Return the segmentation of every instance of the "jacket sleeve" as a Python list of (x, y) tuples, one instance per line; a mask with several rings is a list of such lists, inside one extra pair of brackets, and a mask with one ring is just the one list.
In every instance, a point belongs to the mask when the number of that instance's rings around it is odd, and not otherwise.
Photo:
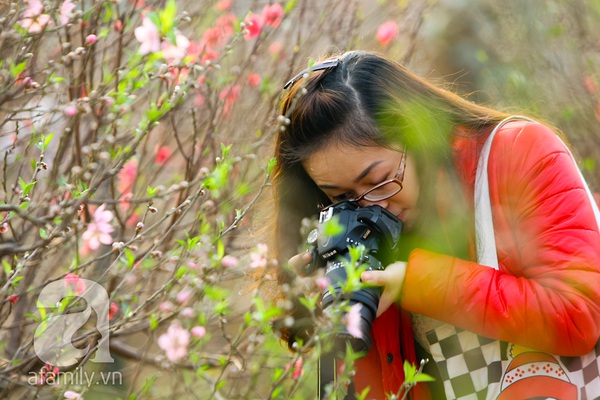
[(494, 139), (488, 166), (490, 193), (500, 270), (417, 248), (410, 253), (400, 305), (407, 310), (425, 315), (486, 336), (559, 355), (574, 356), (586, 354), (595, 346), (600, 335), (600, 235), (592, 207), (576, 166), (562, 143), (550, 129), (539, 124), (528, 123), (501, 129)]

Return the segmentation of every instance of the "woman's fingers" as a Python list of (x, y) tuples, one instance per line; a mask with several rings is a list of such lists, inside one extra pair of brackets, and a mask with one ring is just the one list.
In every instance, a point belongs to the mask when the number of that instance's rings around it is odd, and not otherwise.
[(377, 312), (377, 317), (385, 311), (395, 302), (399, 301), (406, 271), (406, 263), (399, 261), (389, 265), (385, 270), (377, 271), (366, 271), (362, 273), (361, 280), (365, 283), (376, 286), (382, 286), (383, 288)]
[(295, 271), (300, 271), (304, 269), (304, 266), (308, 264), (312, 260), (312, 256), (310, 252), (303, 252), (305, 253), (300, 253), (294, 256), (289, 259), (288, 264), (291, 269)]
[(378, 306), (376, 317), (378, 317), (386, 311), (390, 306), (396, 302), (395, 296), (389, 292), (384, 290), (381, 295), (381, 297)]

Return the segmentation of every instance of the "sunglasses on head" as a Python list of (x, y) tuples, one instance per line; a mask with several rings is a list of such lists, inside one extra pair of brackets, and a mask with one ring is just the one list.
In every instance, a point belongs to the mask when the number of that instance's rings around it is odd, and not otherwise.
[(339, 65), (340, 61), (339, 59), (333, 59), (329, 60), (317, 63), (310, 67), (303, 70), (292, 78), (284, 85), (283, 89), (286, 89), (302, 78), (305, 74), (316, 71), (333, 69)]

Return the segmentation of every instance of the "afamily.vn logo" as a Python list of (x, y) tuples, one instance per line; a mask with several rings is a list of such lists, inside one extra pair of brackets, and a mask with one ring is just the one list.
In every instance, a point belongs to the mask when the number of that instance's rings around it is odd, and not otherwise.
[(115, 386), (123, 384), (123, 377), (121, 372), (117, 371), (84, 371), (80, 366), (72, 371), (59, 371), (57, 367), (53, 367), (47, 364), (38, 372), (30, 372), (27, 380), (30, 385), (53, 385), (70, 387), (73, 386), (85, 387), (89, 388), (98, 385), (108, 385)]
[[(35, 332), (34, 341), (34, 350), (39, 359), (50, 365), (58, 367), (67, 367), (75, 364), (83, 357), (95, 349), (95, 356), (90, 361), (98, 363), (110, 363), (114, 362), (109, 350), (109, 314), (110, 302), (108, 294), (102, 285), (90, 280), (79, 278), (75, 289), (63, 281), (51, 282), (43, 288), (39, 296), (37, 305), (42, 318)], [(80, 329), (86, 324), (92, 315), (92, 309), (96, 315), (96, 320), (93, 335), (101, 335), (93, 349), (87, 340), (88, 346), (81, 349), (73, 346), (73, 338), (76, 333), (81, 333)], [(74, 297), (81, 298), (87, 303), (83, 311), (78, 311), (79, 307), (71, 309), (65, 299)]]

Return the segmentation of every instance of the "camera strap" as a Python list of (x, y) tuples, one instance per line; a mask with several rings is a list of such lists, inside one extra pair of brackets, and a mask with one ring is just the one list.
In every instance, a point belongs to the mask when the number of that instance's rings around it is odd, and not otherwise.
[[(326, 391), (327, 385), (332, 385), (336, 387), (338, 382), (337, 369), (337, 359), (330, 353), (322, 353), (319, 357), (317, 367), (318, 378), (317, 387), (317, 400), (323, 400), (328, 398)], [(344, 400), (348, 400), (355, 399), (355, 390), (353, 381), (351, 381), (348, 386), (348, 390), (347, 394), (344, 398)]]

